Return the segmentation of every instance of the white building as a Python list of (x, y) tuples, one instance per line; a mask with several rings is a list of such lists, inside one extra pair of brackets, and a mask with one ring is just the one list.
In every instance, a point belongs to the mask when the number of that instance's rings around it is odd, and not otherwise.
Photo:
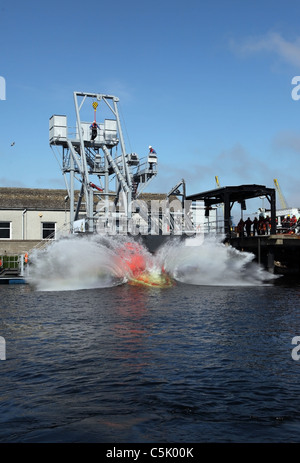
[(70, 216), (69, 211), (69, 201), (65, 190), (18, 188), (0, 188), (0, 255), (6, 254), (28, 252), (43, 240), (55, 238), (58, 231), (64, 228), (69, 221)]

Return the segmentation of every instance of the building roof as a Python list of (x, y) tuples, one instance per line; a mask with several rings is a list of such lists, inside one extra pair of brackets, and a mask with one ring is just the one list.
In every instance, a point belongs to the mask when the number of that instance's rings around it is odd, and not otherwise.
[[(65, 210), (66, 206), (65, 198), (67, 197), (67, 193), (65, 189), (46, 189), (18, 188), (2, 187), (0, 190), (0, 209), (31, 209), (38, 210), (36, 209), (51, 210)], [(69, 205), (69, 201), (67, 201), (67, 208)]]
[[(44, 189), (32, 188), (0, 187), (0, 210), (8, 210), (12, 209), (17, 210), (21, 209), (36, 210), (69, 210), (69, 199), (66, 189)], [(144, 193), (139, 196), (139, 199), (146, 201), (166, 199), (166, 194), (161, 193)], [(171, 196), (171, 200), (175, 198), (175, 196)], [(113, 199), (113, 196), (109, 198)]]

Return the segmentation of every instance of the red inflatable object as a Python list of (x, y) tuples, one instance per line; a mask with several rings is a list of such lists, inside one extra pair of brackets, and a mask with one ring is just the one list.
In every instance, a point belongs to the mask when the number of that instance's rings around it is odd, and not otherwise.
[(129, 279), (128, 283), (135, 286), (140, 285), (158, 287), (169, 287), (174, 285), (173, 280), (164, 272), (163, 268), (161, 272), (149, 272), (147, 269), (146, 255), (145, 257), (143, 247), (136, 243), (127, 242), (123, 248), (119, 252), (119, 256), (121, 257), (122, 263), (129, 270), (128, 274)]

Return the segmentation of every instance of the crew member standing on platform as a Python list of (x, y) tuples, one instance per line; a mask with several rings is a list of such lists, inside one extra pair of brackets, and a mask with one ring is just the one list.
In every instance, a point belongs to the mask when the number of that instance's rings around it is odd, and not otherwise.
[(91, 125), (90, 127), (91, 129), (91, 139), (93, 142), (97, 136), (97, 129), (99, 128), (95, 120)]
[(153, 160), (153, 158), (156, 158), (156, 156), (157, 153), (156, 152), (150, 144), (149, 149), (149, 151), (148, 158), (150, 171), (151, 169), (152, 171), (154, 162), (151, 162), (151, 155)]
[(149, 154), (156, 154), (156, 152), (151, 145), (150, 147), (149, 145)]

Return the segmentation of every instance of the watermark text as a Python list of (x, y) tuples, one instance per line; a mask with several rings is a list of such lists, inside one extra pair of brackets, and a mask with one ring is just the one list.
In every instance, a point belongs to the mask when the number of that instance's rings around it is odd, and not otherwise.
[(6, 343), (4, 337), (0, 336), (0, 361), (2, 360), (6, 360)]
[(140, 199), (132, 201), (127, 211), (123, 204), (117, 205), (112, 201), (101, 199), (97, 205), (97, 211), (100, 216), (96, 226), (97, 232), (101, 234), (106, 233), (111, 235), (120, 234), (128, 235), (128, 233), (134, 236), (139, 234), (144, 235), (157, 235), (161, 234), (166, 235), (174, 234), (177, 235), (195, 235), (195, 229), (192, 218), (191, 207), (191, 201), (184, 201), (184, 203), (178, 200), (169, 201), (165, 200), (151, 200), (150, 204)]
[(6, 82), (4, 77), (0, 76), (0, 100), (6, 100)]
[(293, 348), (291, 353), (292, 359), (296, 361), (300, 360), (300, 336), (296, 336), (292, 338), (292, 344), (295, 345), (297, 346)]

